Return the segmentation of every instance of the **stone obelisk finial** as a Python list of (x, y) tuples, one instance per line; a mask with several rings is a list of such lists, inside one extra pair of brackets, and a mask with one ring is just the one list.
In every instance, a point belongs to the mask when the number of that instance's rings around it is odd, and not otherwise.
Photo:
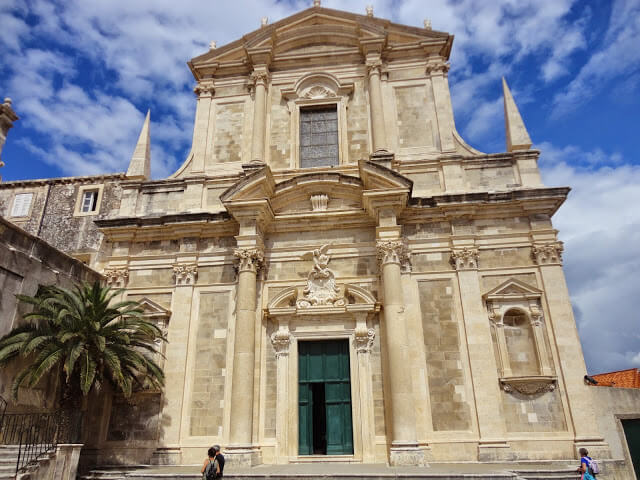
[(148, 110), (145, 120), (140, 133), (139, 138), (132, 156), (126, 175), (131, 178), (148, 179), (150, 178), (151, 161), (150, 148), (150, 110)]
[(504, 77), (502, 78), (503, 86), (504, 108), (506, 136), (506, 143), (507, 151), (511, 152), (515, 150), (526, 150), (530, 148), (532, 144), (531, 140), (507, 83)]

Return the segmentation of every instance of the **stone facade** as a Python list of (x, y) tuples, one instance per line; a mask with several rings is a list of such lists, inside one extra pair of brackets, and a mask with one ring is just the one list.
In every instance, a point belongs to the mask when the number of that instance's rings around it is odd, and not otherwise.
[[(319, 340), (349, 340), (351, 461), (423, 465), (431, 461), (493, 461), (572, 459), (584, 445), (598, 458), (610, 458), (609, 448), (593, 419), (596, 413), (583, 378), (586, 371), (562, 267), (562, 247), (550, 219), (566, 198), (569, 188), (546, 188), (541, 182), (537, 157), (505, 82), (506, 153), (484, 154), (467, 145), (456, 131), (448, 86), (448, 59), (454, 37), (446, 33), (394, 24), (385, 20), (315, 6), (192, 59), (189, 65), (196, 80), (197, 105), (192, 149), (183, 165), (169, 179), (151, 180), (144, 176), (103, 177), (105, 208), (79, 229), (86, 240), (60, 246), (68, 251), (91, 251), (90, 262), (127, 290), (128, 297), (147, 301), (166, 317), (166, 388), (144, 413), (159, 409), (155, 442), (138, 433), (140, 422), (132, 422), (132, 433), (109, 419), (119, 402), (95, 402), (93, 460), (104, 463), (126, 456), (129, 462), (198, 463), (207, 444), (223, 444), (230, 461), (242, 464), (297, 462), (299, 457), (299, 344)], [(338, 165), (300, 169), (301, 109), (332, 109), (337, 120)], [(85, 179), (72, 179), (60, 186), (54, 181), (0, 184), (0, 198), (5, 202), (21, 188), (74, 192)], [(19, 220), (45, 233), (66, 221), (63, 213), (40, 215)], [(145, 172), (149, 150), (134, 157), (129, 171)], [(144, 152), (149, 130), (146, 122), (136, 152)]]

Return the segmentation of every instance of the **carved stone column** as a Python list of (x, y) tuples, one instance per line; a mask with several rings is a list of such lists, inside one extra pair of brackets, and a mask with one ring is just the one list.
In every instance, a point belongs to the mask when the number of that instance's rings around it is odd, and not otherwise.
[(586, 370), (579, 337), (562, 266), (562, 255), (563, 247), (561, 242), (551, 242), (534, 245), (532, 252), (535, 260), (539, 267), (550, 317), (549, 321), (554, 331), (560, 366), (562, 370), (570, 413), (569, 417), (572, 421), (575, 434), (574, 444), (576, 451), (582, 447), (587, 448), (591, 456), (610, 459), (609, 447), (598, 430), (597, 424), (593, 421), (595, 414), (589, 391), (583, 380)]
[(257, 274), (264, 261), (264, 254), (261, 247), (235, 249), (234, 255), (239, 258), (237, 295), (236, 302), (236, 317), (231, 402), (231, 417), (228, 453), (232, 462), (237, 465), (253, 465), (260, 462), (259, 450), (254, 446), (252, 437), (253, 427), (255, 340), (256, 302), (256, 292)]
[(373, 153), (383, 151), (387, 151), (386, 141), (386, 135), (384, 119), (381, 87), (380, 83), (381, 67), (381, 61), (379, 59), (367, 62), (369, 82), (369, 89), (372, 133), (372, 149)]
[(267, 67), (263, 67), (255, 70), (252, 76), (254, 83), (255, 92), (254, 97), (254, 110), (253, 121), (252, 140), (251, 161), (265, 162), (264, 154), (266, 129), (266, 90), (269, 77)]
[(410, 375), (408, 350), (409, 346), (404, 312), (405, 308), (402, 290), (401, 271), (401, 260), (403, 256), (404, 244), (399, 240), (379, 240), (376, 245), (380, 262), (384, 296), (383, 307), (385, 324), (384, 329), (390, 374), (388, 376), (391, 405), (392, 441), (390, 452), (390, 465), (422, 465), (426, 463), (424, 453), (418, 446), (416, 430), (416, 420), (413, 395), (412, 380)]
[(279, 328), (271, 336), (272, 345), (276, 355), (277, 371), (276, 415), (276, 430), (277, 452), (276, 459), (277, 463), (285, 464), (289, 462), (287, 447), (288, 447), (289, 419), (289, 391), (288, 387), (289, 377), (289, 350), (291, 342), (291, 335), (288, 328), (288, 323), (281, 318)]
[(498, 376), (498, 368), (493, 350), (493, 342), (481, 293), (478, 272), (478, 251), (475, 247), (454, 248), (451, 257), (452, 263), (456, 269), (461, 296), (462, 310), (470, 362), (472, 382), (476, 400), (475, 404), (480, 438), (478, 448), (478, 457), (479, 461), (507, 460), (511, 459), (510, 448), (505, 439), (506, 430), (500, 407), (502, 402)]
[(361, 422), (362, 436), (363, 462), (372, 464), (375, 460), (375, 418), (372, 399), (373, 395), (371, 369), (371, 351), (375, 337), (375, 329), (368, 328), (366, 319), (367, 313), (358, 315), (356, 327), (354, 334), (354, 341), (357, 354), (359, 386), (359, 390), (361, 410)]

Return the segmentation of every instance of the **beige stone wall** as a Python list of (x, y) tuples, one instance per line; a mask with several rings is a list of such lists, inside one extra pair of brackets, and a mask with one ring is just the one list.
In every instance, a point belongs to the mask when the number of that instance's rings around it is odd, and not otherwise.
[(433, 426), (434, 431), (470, 430), (471, 425), (469, 401), (466, 397), (465, 378), (462, 359), (463, 349), (459, 323), (454, 311), (454, 293), (451, 279), (419, 281), (420, 303), (427, 367), (428, 382)]
[(189, 407), (190, 422), (189, 427), (189, 436), (213, 436), (220, 437), (223, 431), (224, 391), (225, 387), (227, 330), (229, 311), (229, 295), (225, 292), (200, 293), (197, 331), (195, 343), (195, 358), (192, 375), (191, 399)]
[(282, 97), (280, 88), (272, 88), (270, 91), (270, 118), (269, 161), (270, 166), (274, 169), (283, 169), (290, 168), (291, 164), (291, 126), (290, 113), (286, 102)]
[(212, 140), (213, 146), (213, 158), (216, 163), (239, 162), (243, 160), (243, 129), (245, 114), (245, 100), (228, 103), (217, 103), (215, 107), (216, 122), (215, 125), (215, 132)]
[(354, 91), (348, 105), (347, 114), (347, 118), (348, 128), (347, 132), (349, 149), (348, 154), (348, 162), (355, 163), (361, 159), (367, 158), (370, 150), (369, 143), (369, 112), (367, 106), (367, 99), (365, 89), (365, 82), (361, 79), (357, 79), (354, 83)]
[(595, 386), (588, 389), (593, 399), (596, 413), (596, 420), (599, 428), (609, 445), (614, 459), (625, 459), (628, 463), (630, 460), (629, 453), (621, 423), (622, 419), (640, 419), (640, 389), (615, 388), (611, 387), (599, 387)]
[(396, 103), (396, 117), (398, 150), (408, 149), (416, 147), (435, 147), (433, 125), (432, 117), (435, 113), (432, 90), (427, 88), (423, 83), (418, 85), (413, 85), (401, 86), (394, 88)]
[(160, 414), (162, 406), (162, 397), (160, 393), (139, 393), (128, 399), (119, 396), (114, 396), (111, 405), (106, 441), (128, 442), (144, 442), (151, 441), (155, 443), (158, 439), (160, 434)]
[(563, 432), (567, 430), (564, 411), (558, 389), (547, 393), (532, 395), (522, 395), (516, 392), (502, 392), (503, 411), (505, 416), (504, 421), (508, 432)]

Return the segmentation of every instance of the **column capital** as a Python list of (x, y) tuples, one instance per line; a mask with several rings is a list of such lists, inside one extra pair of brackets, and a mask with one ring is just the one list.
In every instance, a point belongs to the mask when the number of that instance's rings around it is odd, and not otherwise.
[(215, 93), (215, 89), (213, 83), (205, 83), (199, 82), (193, 90), (198, 98), (213, 97)]
[(444, 59), (440, 58), (438, 59), (429, 61), (426, 66), (426, 71), (427, 75), (431, 76), (438, 75), (447, 75), (450, 67), (449, 63), (444, 61)]
[(291, 340), (291, 336), (288, 330), (281, 330), (281, 329), (272, 333), (270, 337), (273, 347), (277, 357), (287, 356), (289, 353), (289, 349)]
[(124, 288), (128, 282), (129, 272), (128, 268), (106, 268), (103, 274), (107, 280), (107, 285), (113, 288)]
[(193, 264), (184, 264), (180, 265), (175, 265), (173, 268), (175, 283), (176, 286), (186, 286), (193, 285), (197, 276), (197, 265)]
[(263, 267), (264, 261), (264, 250), (260, 247), (252, 247), (248, 248), (238, 248), (234, 250), (234, 256), (238, 257), (239, 263), (238, 268), (239, 272), (248, 271), (256, 273)]
[(357, 353), (370, 353), (372, 348), (375, 336), (375, 330), (371, 328), (367, 328), (366, 326), (357, 326), (354, 332), (354, 340), (355, 346)]
[(395, 263), (401, 265), (403, 260), (405, 260), (407, 256), (405, 243), (401, 240), (377, 240), (376, 246), (378, 262), (383, 266), (390, 263)]
[(250, 75), (250, 80), (253, 86), (256, 87), (259, 85), (267, 86), (270, 80), (270, 75), (269, 71), (267, 67), (257, 67)]
[(381, 59), (377, 58), (375, 59), (370, 59), (365, 62), (365, 64), (367, 68), (367, 72), (369, 76), (374, 75), (380, 75), (382, 70), (383, 63), (382, 63)]
[(469, 270), (478, 268), (478, 256), (479, 256), (477, 248), (469, 248), (465, 247), (460, 250), (453, 250), (451, 254), (451, 260), (456, 270)]
[(563, 242), (554, 242), (543, 245), (534, 245), (532, 249), (532, 254), (535, 261), (538, 265), (557, 264), (562, 265)]

